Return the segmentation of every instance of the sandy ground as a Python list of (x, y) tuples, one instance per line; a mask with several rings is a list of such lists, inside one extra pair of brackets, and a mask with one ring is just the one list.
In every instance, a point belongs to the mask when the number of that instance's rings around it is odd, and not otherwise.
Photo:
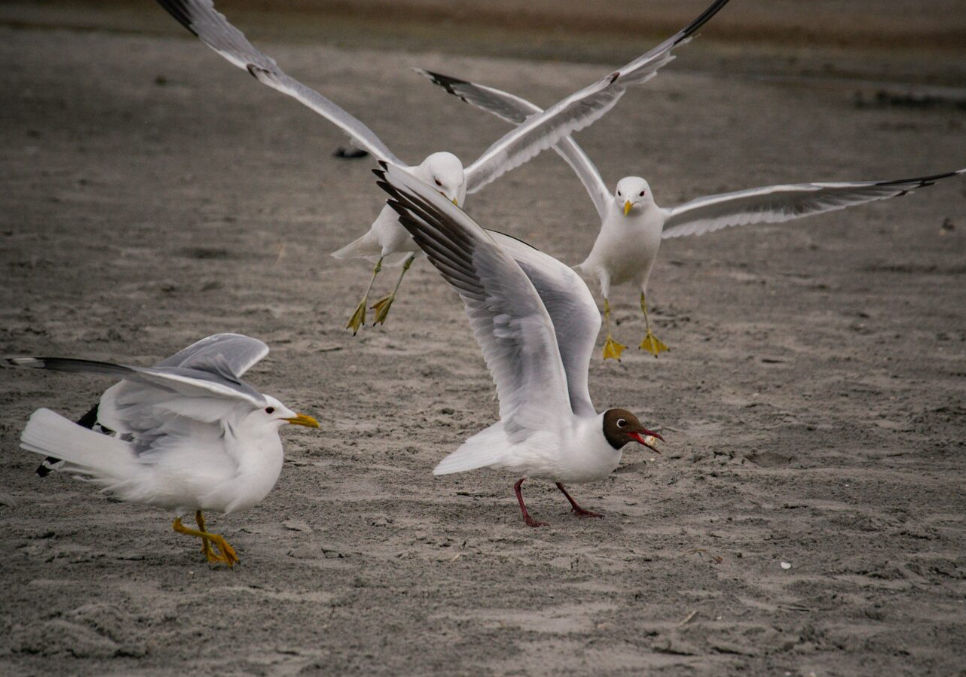
[[(263, 338), (274, 350), (248, 377), (254, 385), (321, 419), (321, 431), (285, 430), (287, 462), (274, 493), (251, 512), (211, 520), (242, 556), (235, 571), (207, 567), (194, 541), (172, 533), (167, 514), (116, 503), (63, 476), (35, 477), (36, 458), (16, 448), (27, 415), (41, 405), (79, 417), (111, 381), (4, 368), (0, 373), (0, 586), (0, 672), (6, 675), (360, 674), (519, 675), (961, 675), (966, 661), (966, 443), (966, 182), (950, 182), (899, 200), (783, 226), (750, 228), (666, 243), (651, 282), (656, 329), (673, 351), (657, 360), (629, 350), (623, 365), (593, 361), (590, 387), (599, 407), (629, 407), (667, 435), (664, 457), (629, 450), (620, 470), (603, 483), (573, 488), (579, 501), (608, 515), (603, 521), (578, 521), (553, 487), (533, 482), (527, 493), (533, 514), (552, 526), (531, 531), (520, 520), (508, 476), (489, 472), (433, 479), (432, 465), (497, 415), (493, 388), (455, 296), (425, 262), (413, 269), (387, 326), (352, 337), (341, 329), (369, 274), (365, 265), (336, 262), (327, 255), (366, 228), (381, 204), (367, 160), (347, 162), (331, 156), (344, 141), (331, 127), (181, 36), (4, 27), (0, 29), (0, 183), (0, 354), (61, 354), (148, 364), (207, 334), (233, 330)], [(911, 106), (873, 86), (812, 78), (764, 79), (716, 70), (720, 56), (705, 46), (623, 101), (606, 120), (578, 136), (611, 185), (626, 173), (646, 175), (663, 205), (714, 192), (789, 181), (899, 178), (964, 166), (966, 124), (954, 100)], [(545, 105), (600, 75), (602, 67), (267, 42), (264, 46), (292, 73), (359, 114), (406, 160), (447, 148), (469, 161), (505, 128), (438, 91), (403, 67), (425, 65), (515, 90)], [(521, 236), (571, 264), (580, 261), (596, 235), (593, 209), (570, 171), (550, 153), (468, 200), (468, 209), (483, 225)], [(618, 339), (635, 346), (644, 330), (631, 289), (616, 292)]]

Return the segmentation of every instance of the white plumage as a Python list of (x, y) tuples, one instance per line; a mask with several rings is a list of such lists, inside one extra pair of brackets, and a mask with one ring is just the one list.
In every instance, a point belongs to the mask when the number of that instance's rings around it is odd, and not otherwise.
[[(676, 207), (659, 208), (647, 181), (639, 177), (625, 177), (619, 181), (613, 194), (609, 191), (594, 164), (573, 138), (560, 140), (554, 149), (574, 170), (593, 202), (601, 222), (600, 230), (591, 252), (577, 268), (598, 279), (605, 302), (605, 317), (609, 316), (610, 287), (630, 283), (640, 290), (642, 307), (647, 325), (647, 334), (639, 347), (656, 355), (668, 348), (651, 333), (646, 302), (647, 283), (663, 239), (710, 233), (727, 227), (764, 223), (779, 223), (903, 195), (941, 180), (963, 174), (966, 169), (925, 177), (875, 182), (808, 183), (772, 186), (702, 197)], [(520, 97), (497, 89), (436, 73), (419, 71), (457, 97), (510, 123), (523, 126), (544, 113), (538, 106)], [(608, 321), (608, 330), (603, 358), (618, 358), (625, 347), (612, 339)]]
[[(159, 4), (184, 26), (230, 63), (247, 71), (260, 82), (299, 101), (327, 119), (348, 135), (354, 144), (386, 163), (408, 172), (436, 189), (448, 199), (462, 206), (467, 192), (475, 192), (505, 173), (521, 165), (574, 132), (589, 126), (612, 109), (630, 86), (643, 84), (656, 75), (659, 69), (673, 60), (672, 49), (685, 42), (730, 0), (717, 0), (687, 27), (645, 54), (527, 120), (495, 142), (466, 169), (455, 155), (445, 152), (432, 153), (417, 167), (405, 164), (363, 123), (327, 98), (284, 73), (274, 60), (255, 48), (242, 33), (216, 11), (212, 0), (158, 0)], [(375, 261), (376, 265), (367, 290), (346, 326), (355, 333), (364, 324), (369, 293), (386, 257), (396, 254), (404, 254), (397, 263), (405, 265), (393, 292), (375, 302), (372, 307), (377, 311), (374, 323), (383, 323), (395, 298), (396, 292), (417, 251), (391, 211), (384, 208), (365, 235), (333, 253), (337, 259), (363, 258)]]
[[(271, 396), (263, 395), (238, 378), (269, 351), (263, 342), (241, 335), (221, 334), (204, 339), (150, 369), (68, 358), (17, 358), (10, 361), (18, 366), (109, 375), (123, 379), (103, 393), (97, 407), (97, 423), (112, 434), (99, 433), (70, 421), (46, 408), (33, 413), (22, 435), (22, 449), (62, 460), (54, 468), (87, 478), (121, 500), (159, 507), (179, 515), (194, 511), (201, 531), (185, 530), (176, 519), (175, 529), (202, 538), (208, 559), (233, 565), (238, 558), (220, 536), (204, 531), (202, 510), (230, 513), (250, 508), (264, 499), (276, 483), (283, 464), (283, 451), (278, 429), (287, 423), (318, 427), (316, 419), (293, 412)], [(221, 556), (210, 551), (209, 541), (221, 546)]]
[(487, 467), (509, 470), (522, 478), (514, 485), (525, 521), (532, 526), (541, 525), (529, 516), (519, 488), (526, 477), (555, 481), (580, 516), (598, 516), (581, 509), (565, 490), (562, 483), (584, 483), (604, 478), (618, 466), (624, 444), (632, 441), (651, 446), (642, 435), (653, 435), (630, 413), (616, 408), (598, 415), (587, 392), (587, 369), (601, 321), (590, 292), (580, 278), (562, 263), (514, 239), (485, 231), (461, 210), (441, 197), (429, 186), (399, 169), (383, 164), (380, 184), (392, 198), (389, 203), (400, 215), (400, 221), (436, 267), (461, 296), (475, 336), (496, 386), (500, 405), (500, 422), (472, 437), (436, 467), (434, 474), (446, 474)]

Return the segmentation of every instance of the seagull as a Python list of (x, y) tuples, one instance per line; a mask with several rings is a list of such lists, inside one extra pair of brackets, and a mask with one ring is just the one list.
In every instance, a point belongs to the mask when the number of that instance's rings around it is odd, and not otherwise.
[[(285, 423), (319, 428), (316, 418), (293, 412), (272, 396), (263, 395), (239, 377), (268, 353), (268, 347), (260, 340), (237, 334), (220, 334), (207, 337), (152, 367), (140, 367), (71, 358), (26, 357), (8, 359), (12, 365), (69, 372), (84, 372), (121, 377), (121, 381), (102, 394), (93, 417), (104, 430), (116, 431), (114, 435), (96, 432), (43, 407), (32, 414), (21, 437), (21, 449), (54, 457), (50, 467), (88, 479), (121, 500), (163, 508), (177, 514), (172, 528), (179, 533), (200, 538), (207, 561), (234, 566), (240, 559), (224, 538), (207, 530), (202, 511), (229, 513), (251, 508), (263, 500), (277, 482), (284, 458), (279, 430)], [(194, 511), (198, 530), (182, 525), (181, 515)]]
[[(285, 74), (272, 59), (258, 50), (214, 8), (212, 0), (158, 0), (159, 4), (184, 26), (230, 63), (247, 71), (260, 82), (299, 101), (327, 119), (347, 134), (353, 144), (376, 159), (404, 170), (436, 188), (439, 193), (459, 206), (464, 204), (466, 194), (476, 192), (505, 173), (525, 163), (570, 134), (592, 124), (615, 106), (628, 87), (643, 84), (655, 76), (658, 70), (675, 58), (670, 52), (688, 39), (730, 1), (717, 0), (685, 28), (650, 51), (588, 86), (566, 97), (540, 114), (533, 116), (495, 142), (474, 162), (464, 169), (462, 162), (451, 152), (434, 152), (418, 165), (411, 167), (401, 160), (364, 124), (326, 97)], [(373, 272), (365, 293), (346, 325), (355, 335), (365, 322), (367, 304), (375, 280), (389, 256), (393, 265), (402, 265), (394, 290), (370, 306), (377, 313), (373, 324), (384, 324), (403, 278), (419, 252), (398, 221), (395, 212), (384, 206), (368, 231), (361, 237), (332, 254), (337, 259), (363, 258), (374, 262)]]
[[(646, 334), (639, 347), (656, 357), (669, 349), (651, 330), (646, 301), (646, 287), (662, 239), (709, 233), (726, 227), (762, 223), (778, 223), (898, 196), (963, 173), (966, 169), (931, 176), (887, 181), (808, 183), (770, 186), (699, 198), (675, 207), (661, 208), (656, 204), (648, 182), (641, 177), (631, 176), (621, 179), (611, 194), (595, 165), (574, 139), (566, 137), (553, 148), (573, 169), (591, 197), (601, 222), (599, 234), (589, 256), (576, 268), (598, 279), (603, 299), (607, 333), (603, 350), (603, 359), (619, 359), (626, 347), (613, 339), (610, 326), (610, 287), (631, 283), (640, 290), (640, 306), (645, 319)], [(416, 69), (420, 73), (462, 100), (514, 124), (521, 124), (542, 111), (538, 106), (510, 93), (438, 73)]]
[(592, 404), (587, 383), (588, 367), (602, 320), (588, 287), (574, 271), (553, 258), (508, 236), (495, 237), (423, 182), (396, 167), (382, 163), (379, 185), (390, 195), (389, 206), (400, 215), (400, 222), (463, 300), (475, 336), (497, 388), (501, 420), (470, 438), (433, 470), (436, 476), (488, 467), (509, 470), (521, 478), (513, 486), (525, 523), (531, 527), (546, 526), (529, 515), (520, 488), (527, 478), (551, 480), (570, 502), (573, 514), (582, 517), (602, 517), (579, 506), (564, 485), (602, 480), (619, 465), (623, 447), (631, 441), (650, 448), (662, 436), (644, 427), (635, 415), (623, 409), (611, 409), (599, 415)]

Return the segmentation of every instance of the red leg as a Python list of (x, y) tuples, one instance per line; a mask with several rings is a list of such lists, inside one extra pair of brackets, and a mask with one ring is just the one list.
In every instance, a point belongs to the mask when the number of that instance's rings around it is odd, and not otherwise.
[(533, 527), (547, 526), (547, 523), (537, 521), (531, 518), (527, 510), (521, 491), (521, 487), (526, 478), (522, 478), (515, 483), (514, 488), (518, 501), (520, 505), (524, 520), (528, 526)]
[(583, 517), (602, 518), (605, 516), (604, 515), (586, 510), (577, 504), (561, 483), (556, 483), (557, 488), (561, 491), (572, 505), (572, 512), (578, 517), (585, 518)]

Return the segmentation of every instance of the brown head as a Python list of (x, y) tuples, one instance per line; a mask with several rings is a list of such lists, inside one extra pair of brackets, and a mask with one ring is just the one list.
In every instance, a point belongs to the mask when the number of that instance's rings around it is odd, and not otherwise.
[(645, 428), (634, 414), (622, 409), (610, 409), (603, 414), (603, 431), (606, 441), (615, 449), (620, 449), (630, 442), (636, 442), (660, 454), (658, 450), (646, 441), (646, 436), (651, 436), (660, 440), (665, 441), (661, 435)]

